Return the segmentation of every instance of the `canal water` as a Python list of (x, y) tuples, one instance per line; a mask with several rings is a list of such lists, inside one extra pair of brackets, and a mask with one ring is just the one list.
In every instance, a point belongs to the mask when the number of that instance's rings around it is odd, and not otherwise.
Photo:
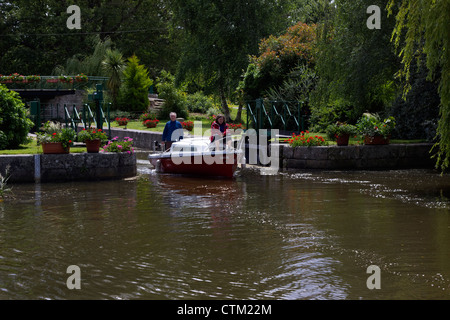
[[(0, 203), (0, 299), (340, 299), (450, 299), (450, 177), (427, 170), (356, 172), (320, 171), (285, 172), (274, 175), (262, 175), (253, 169), (241, 172), (232, 180), (187, 177), (157, 174), (150, 169), (145, 159), (140, 159), (137, 178), (116, 181), (13, 185), (13, 197)], [(66, 281), (73, 275), (66, 268), (74, 265), (79, 267), (81, 288), (70, 290)], [(366, 283), (373, 283), (380, 284), (380, 289), (370, 289)], [(377, 266), (380, 272), (368, 273), (369, 266)]]

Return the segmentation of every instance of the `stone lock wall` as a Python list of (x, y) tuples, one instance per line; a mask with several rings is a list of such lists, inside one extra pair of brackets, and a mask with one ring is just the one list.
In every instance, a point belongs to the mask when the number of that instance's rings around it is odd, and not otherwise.
[(422, 168), (433, 168), (435, 163), (430, 152), (432, 148), (433, 144), (423, 143), (418, 144), (405, 144), (375, 145), (337, 146), (307, 147), (299, 147), (293, 148), (289, 146), (280, 146), (281, 162), (284, 169), (356, 169), (360, 170), (371, 169), (399, 169)]
[(129, 137), (133, 139), (133, 146), (139, 148), (147, 149), (149, 150), (153, 150), (155, 140), (160, 144), (162, 140), (162, 132), (154, 132), (138, 130), (122, 129), (117, 129), (111, 128), (111, 138), (118, 137), (122, 139), (126, 137)]
[(119, 179), (136, 176), (137, 172), (136, 154), (120, 153), (74, 153), (70, 154), (57, 154), (15, 155), (0, 156), (0, 174), (5, 175), (6, 166), (10, 166), (10, 177), (9, 182), (17, 183), (20, 182), (51, 182), (83, 180)]

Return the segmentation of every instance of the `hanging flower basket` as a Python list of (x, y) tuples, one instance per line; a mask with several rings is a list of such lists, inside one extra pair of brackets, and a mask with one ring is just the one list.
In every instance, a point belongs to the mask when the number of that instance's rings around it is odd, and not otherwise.
[(84, 74), (82, 73), (75, 76), (75, 81), (78, 82), (86, 82), (88, 81), (88, 77)]

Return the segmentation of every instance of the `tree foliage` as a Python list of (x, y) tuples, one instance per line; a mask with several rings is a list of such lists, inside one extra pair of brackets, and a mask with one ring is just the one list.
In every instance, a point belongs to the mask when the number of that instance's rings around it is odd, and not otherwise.
[(148, 96), (149, 87), (152, 85), (153, 81), (148, 76), (148, 71), (143, 65), (139, 64), (139, 59), (134, 55), (129, 58), (126, 66), (123, 72), (123, 82), (121, 92), (122, 110), (127, 111), (147, 111), (149, 103)]
[(160, 119), (169, 119), (170, 112), (175, 112), (177, 116), (183, 118), (187, 118), (188, 112), (186, 106), (186, 97), (184, 93), (175, 86), (175, 77), (169, 72), (163, 70), (160, 77), (157, 78), (156, 85), (160, 98), (164, 100), (163, 106), (158, 115)]
[[(66, 25), (67, 19), (71, 16), (66, 11), (68, 6), (73, 3), (59, 0), (42, 0), (38, 1), (20, 0), (0, 2), (0, 69), (3, 74), (13, 73), (50, 75), (56, 65), (65, 66), (68, 59), (74, 58), (81, 62), (86, 57), (92, 55), (99, 39), (104, 43), (108, 40), (115, 45), (111, 49), (118, 49), (127, 57), (135, 54), (140, 57), (143, 64), (151, 66), (150, 74), (155, 77), (161, 69), (172, 70), (178, 58), (174, 53), (176, 46), (170, 38), (170, 32), (168, 25), (171, 14), (164, 0), (118, 0), (75, 1), (81, 10), (81, 30), (69, 30)], [(90, 75), (100, 75), (90, 74), (85, 70), (80, 72)]]
[(402, 74), (406, 79), (405, 94), (412, 87), (409, 81), (411, 77), (411, 67), (413, 60), (420, 58), (422, 53), (426, 56), (426, 65), (429, 71), (429, 79), (440, 75), (439, 86), (439, 94), (441, 99), (440, 114), (440, 118), (437, 130), (439, 141), (437, 145), (439, 147), (438, 154), (437, 165), (444, 170), (448, 168), (450, 164), (450, 25), (448, 22), (448, 17), (450, 10), (450, 2), (447, 0), (401, 0), (403, 1), (390, 0), (388, 7), (390, 14), (396, 13), (396, 24), (393, 33), (393, 39), (396, 46), (401, 48), (400, 55), (404, 67)]
[(269, 35), (273, 31), (281, 30), (280, 23), (285, 27), (286, 19), (280, 19), (283, 12), (283, 1), (270, 1), (258, 0), (250, 1), (242, 0), (232, 1), (202, 0), (172, 0), (170, 4), (174, 14), (174, 24), (183, 31), (183, 37), (182, 52), (177, 71), (177, 84), (186, 79), (200, 79), (204, 82), (200, 85), (209, 90), (214, 89), (215, 93), (221, 98), (223, 111), (228, 119), (230, 114), (228, 107), (227, 100), (233, 93), (238, 83), (242, 70), (248, 65), (248, 55), (256, 53), (258, 48), (258, 43), (261, 37)]
[[(279, 36), (270, 35), (269, 37), (262, 39), (259, 45), (259, 56), (252, 55), (243, 80), (241, 87), (247, 96), (247, 99), (256, 99), (266, 94), (268, 89), (275, 89), (280, 86), (285, 86), (289, 84), (282, 84), (286, 80), (288, 81), (293, 78), (301, 67), (314, 67), (315, 53), (314, 55), (316, 35), (315, 30), (316, 26), (299, 22), (296, 25), (289, 27), (285, 33)], [(298, 71), (294, 72), (295, 68)]]
[(13, 149), (18, 147), (27, 141), (29, 130), (34, 126), (31, 120), (27, 118), (26, 108), (24, 104), (17, 93), (9, 90), (4, 86), (0, 84), (0, 150), (7, 149)]
[(102, 62), (102, 67), (107, 74), (109, 78), (107, 84), (112, 100), (113, 105), (113, 109), (117, 108), (118, 99), (119, 91), (121, 86), (122, 78), (122, 74), (125, 67), (125, 62), (121, 53), (117, 50), (110, 50), (110, 49), (106, 51), (104, 60)]
[(387, 0), (363, 0), (359, 1), (345, 0), (336, 0), (329, 8), (329, 14), (324, 22), (320, 25), (318, 39), (317, 72), (320, 79), (317, 89), (313, 95), (314, 107), (312, 111), (314, 122), (322, 129), (329, 124), (338, 120), (354, 122), (365, 112), (384, 112), (397, 95), (399, 82), (394, 81), (394, 75), (400, 64), (390, 40), (394, 19), (387, 19), (387, 11), (382, 11), (381, 29), (367, 29), (366, 24), (368, 17), (366, 10), (371, 5), (378, 5), (381, 9), (385, 8)]
[(428, 141), (435, 141), (439, 116), (440, 98), (438, 92), (439, 81), (430, 81), (427, 77), (427, 69), (418, 67), (415, 61), (411, 67), (410, 89), (405, 96), (400, 93), (390, 108), (389, 113), (395, 117), (397, 124), (394, 130), (393, 134), (396, 138), (403, 139), (425, 139)]

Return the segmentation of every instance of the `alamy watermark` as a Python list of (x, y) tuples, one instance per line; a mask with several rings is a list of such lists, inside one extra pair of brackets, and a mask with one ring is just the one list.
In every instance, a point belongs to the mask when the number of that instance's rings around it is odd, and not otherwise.
[[(171, 156), (171, 160), (175, 165), (188, 164), (200, 164), (204, 163), (209, 165), (216, 164), (234, 164), (235, 160), (234, 155), (236, 151), (239, 164), (261, 165), (274, 172), (278, 172), (280, 165), (280, 159), (279, 144), (273, 141), (275, 143), (268, 143), (268, 137), (274, 141), (279, 135), (279, 129), (261, 129), (257, 131), (253, 129), (244, 130), (240, 129), (229, 129), (224, 138), (218, 139), (211, 143), (209, 151), (199, 150), (193, 150), (191, 144), (181, 144), (179, 148), (172, 149)], [(209, 129), (203, 133), (201, 121), (194, 121), (193, 137), (202, 137), (206, 140), (215, 134)], [(179, 137), (183, 135), (183, 129), (177, 129), (172, 134), (172, 141), (176, 141)]]
[(379, 6), (375, 5), (370, 5), (367, 9), (367, 14), (371, 14), (371, 16), (367, 19), (366, 24), (367, 28), (370, 29), (381, 29), (381, 11)]
[[(80, 290), (81, 288), (81, 270), (79, 266), (75, 265), (70, 265), (66, 271), (67, 274), (71, 274), (66, 281), (66, 285), (68, 289), (73, 290), (75, 289)], [(367, 278), (366, 285), (369, 290), (377, 289), (377, 290), (381, 289), (381, 270), (377, 265), (372, 265), (367, 268), (366, 273), (371, 275)]]
[[(69, 30), (77, 29), (81, 29), (81, 10), (79, 6), (75, 5), (71, 5), (67, 8), (66, 13), (72, 15), (66, 20), (66, 25)], [(366, 10), (367, 14), (371, 14), (371, 16), (367, 19), (366, 24), (368, 29), (381, 29), (381, 10), (379, 6), (375, 5), (371, 5)]]
[(75, 289), (80, 290), (81, 288), (81, 270), (79, 266), (75, 265), (71, 265), (67, 268), (66, 273), (71, 274), (67, 279), (66, 284), (67, 288), (71, 290)]
[(75, 5), (72, 5), (67, 8), (66, 12), (72, 15), (67, 19), (66, 24), (67, 28), (71, 30), (74, 29), (81, 29), (81, 10), (79, 6)]
[[(70, 5), (65, 12), (72, 15), (66, 20), (66, 25), (69, 30), (77, 29), (81, 29), (81, 10), (79, 6), (75, 5)], [(381, 29), (381, 10), (379, 6), (375, 5), (371, 5), (366, 9), (367, 14), (372, 14), (366, 21), (367, 28), (372, 29)]]
[(366, 273), (372, 275), (368, 277), (368, 278), (366, 282), (367, 288), (371, 290), (376, 289), (381, 289), (381, 271), (379, 267), (375, 265), (372, 265), (368, 267)]

